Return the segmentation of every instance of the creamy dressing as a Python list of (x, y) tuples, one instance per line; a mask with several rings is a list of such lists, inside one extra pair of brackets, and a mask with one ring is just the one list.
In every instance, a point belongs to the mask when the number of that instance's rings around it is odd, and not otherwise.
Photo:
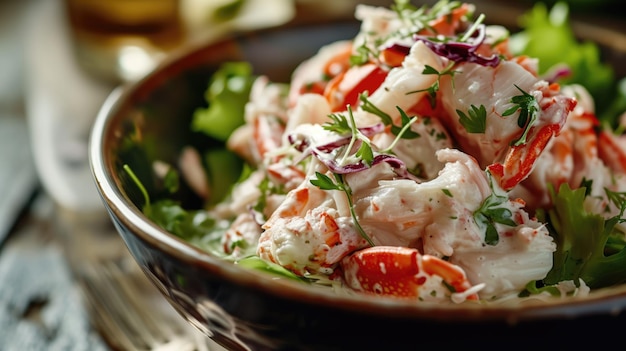
[[(597, 153), (590, 152), (583, 134), (591, 128), (583, 116), (593, 111), (593, 102), (582, 86), (569, 87), (561, 91), (536, 75), (536, 60), (508, 57), (508, 52), (491, 52), (504, 58), (494, 67), (470, 62), (453, 62), (409, 35), (427, 27), (398, 17), (397, 13), (388, 9), (359, 5), (354, 16), (363, 22), (360, 33), (352, 40), (325, 45), (318, 54), (303, 63), (295, 70), (288, 95), (263, 78), (258, 79), (246, 109), (246, 123), (229, 139), (230, 148), (253, 160), (258, 167), (251, 177), (235, 187), (231, 201), (216, 207), (221, 216), (239, 214), (224, 238), (224, 247), (240, 239), (257, 248), (258, 257), (277, 264), (301, 276), (324, 275), (358, 291), (394, 296), (395, 282), (410, 282), (409, 295), (418, 300), (460, 303), (468, 299), (496, 300), (520, 293), (529, 282), (543, 279), (551, 269), (556, 245), (546, 226), (530, 213), (549, 203), (548, 184), (579, 183), (584, 178), (594, 180), (596, 195), (584, 204), (596, 212), (609, 203), (600, 192), (603, 186), (626, 190), (626, 178), (613, 175)], [(333, 62), (350, 49), (354, 55), (360, 46), (371, 49), (408, 47), (400, 65), (390, 66), (382, 52), (371, 60), (384, 69), (386, 76), (379, 87), (370, 86), (364, 93), (378, 113), (356, 105), (339, 112), (348, 128), (341, 133), (327, 127), (333, 123), (331, 107), (349, 95), (352, 84), (337, 84), (339, 92), (305, 90), (310, 85), (332, 85), (345, 68)], [(397, 275), (404, 267), (400, 262), (383, 259), (396, 251), (381, 251), (381, 260), (365, 268), (366, 263), (350, 260), (356, 252), (367, 252), (369, 245), (416, 250), (415, 274)], [(282, 192), (270, 194), (260, 218), (249, 211), (263, 195), (258, 187), (267, 175)], [(485, 129), (473, 132), (461, 120), (459, 111), (468, 114), (473, 107), (485, 107), (486, 116), (473, 116), (472, 124), (482, 117)], [(508, 35), (502, 27), (491, 26), (486, 33), (488, 45)], [(406, 117), (416, 117), (406, 129), (419, 136), (399, 139), (398, 129), (408, 122)], [(366, 137), (366, 129), (385, 122), (383, 130)], [(564, 283), (558, 286), (565, 291), (587, 291)], [(529, 105), (512, 102), (515, 96), (527, 96)], [(517, 117), (530, 108), (526, 127)], [(368, 268), (377, 278), (359, 275)], [(586, 162), (573, 164), (579, 155)], [(480, 50), (496, 50), (481, 44)], [(435, 26), (446, 26), (439, 22), (428, 22)], [(331, 184), (319, 185), (325, 178)]]

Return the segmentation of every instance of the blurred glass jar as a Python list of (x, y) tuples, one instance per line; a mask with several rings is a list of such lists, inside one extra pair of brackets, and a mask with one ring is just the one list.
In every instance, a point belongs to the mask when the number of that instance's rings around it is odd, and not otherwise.
[(184, 37), (184, 28), (180, 14), (180, 0), (65, 0), (66, 11), (75, 53), (79, 65), (84, 69), (98, 78), (117, 82), (137, 79), (154, 67), (165, 53), (180, 44)]

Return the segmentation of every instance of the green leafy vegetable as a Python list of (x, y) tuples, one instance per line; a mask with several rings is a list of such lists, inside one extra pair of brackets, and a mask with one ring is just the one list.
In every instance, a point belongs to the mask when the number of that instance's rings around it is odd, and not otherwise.
[(204, 160), (209, 180), (210, 192), (207, 202), (208, 207), (214, 205), (224, 200), (230, 193), (234, 184), (241, 175), (244, 163), (242, 159), (226, 148), (216, 148), (208, 150), (205, 154)]
[[(351, 139), (349, 144), (345, 149), (346, 151), (340, 163), (342, 163), (349, 157), (354, 145), (359, 141), (362, 142), (354, 156), (360, 159), (366, 165), (371, 166), (374, 158), (374, 152), (372, 148), (370, 139), (357, 128), (352, 109), (348, 105), (348, 115), (350, 120), (343, 114), (339, 114), (335, 113), (328, 116), (331, 120), (323, 125), (323, 129), (342, 135), (351, 134)], [(410, 118), (403, 110), (396, 106), (401, 116), (402, 126), (394, 125), (391, 117), (379, 109), (368, 100), (366, 96), (362, 94), (360, 97), (363, 104), (363, 109), (380, 117), (384, 125), (390, 125), (393, 133), (396, 137), (392, 143), (385, 149), (378, 152), (381, 153), (391, 153), (392, 148), (396, 145), (399, 139), (407, 138), (408, 139), (419, 137), (419, 134), (410, 130), (410, 126), (417, 121), (417, 117)]]
[(356, 48), (355, 52), (351, 55), (350, 60), (350, 64), (353, 66), (357, 66), (362, 65), (370, 61), (370, 57), (376, 57), (378, 54), (368, 47), (366, 41)]
[(572, 190), (566, 182), (559, 187), (557, 194), (552, 187), (550, 192), (554, 205), (546, 214), (549, 221), (551, 233), (554, 237), (557, 244), (557, 250), (554, 254), (554, 266), (543, 281), (545, 285), (552, 285), (565, 280), (573, 280), (577, 285), (580, 278), (592, 289), (604, 287), (626, 282), (626, 244), (623, 233), (617, 231), (616, 224), (623, 220), (622, 216), (626, 205), (626, 193), (617, 193), (606, 190), (610, 200), (621, 209), (620, 214), (606, 220), (602, 215), (588, 212), (584, 208), (583, 204), (585, 199), (587, 190), (583, 187)]
[(212, 17), (217, 21), (225, 21), (230, 20), (236, 17), (240, 12), (242, 8), (246, 1), (244, 0), (233, 0), (223, 4), (214, 10)]
[[(153, 203), (148, 192), (143, 184), (127, 163), (123, 167), (124, 171), (128, 174), (144, 197), (144, 203), (142, 211), (148, 218), (164, 229), (184, 239), (189, 240), (193, 238), (202, 237), (214, 230), (216, 224), (215, 220), (209, 217), (207, 211), (201, 210), (188, 211), (182, 208), (179, 203), (170, 199), (165, 199), (157, 201)], [(166, 174), (166, 182), (178, 181), (177, 171), (171, 170)], [(178, 185), (170, 184), (174, 191), (178, 189)]]
[(339, 114), (331, 114), (327, 116), (332, 120), (332, 122), (328, 122), (323, 125), (323, 129), (342, 135), (347, 134), (351, 134), (353, 131), (353, 129), (345, 115)]
[[(459, 1), (438, 1), (431, 6), (429, 5), (424, 5), (419, 8), (412, 4), (410, 0), (395, 0), (391, 7), (392, 10), (397, 13), (398, 17), (411, 24), (412, 27), (417, 28), (428, 28), (428, 22), (451, 13), (454, 9), (459, 8), (463, 3)], [(401, 33), (396, 33), (396, 36), (401, 36)]]
[(265, 272), (275, 275), (295, 280), (306, 280), (283, 267), (277, 264), (264, 260), (257, 256), (253, 255), (237, 260), (236, 263), (240, 266)]
[(152, 210), (149, 217), (153, 221), (159, 226), (181, 238), (190, 241), (196, 238), (200, 238), (205, 237), (216, 229), (217, 222), (212, 218), (208, 216), (208, 212), (203, 210), (185, 210), (175, 201), (165, 199), (156, 202), (151, 206)]
[(175, 169), (171, 168), (167, 171), (163, 181), (165, 187), (170, 194), (176, 193), (178, 191), (180, 184), (180, 179), (179, 174)]
[(530, 281), (525, 287), (524, 291), (520, 292), (519, 297), (528, 297), (529, 295), (538, 294), (546, 292), (553, 296), (560, 296), (561, 294), (560, 290), (554, 285), (548, 286), (541, 286), (540, 282), (534, 281)]
[(283, 195), (287, 194), (287, 190), (285, 188), (283, 184), (276, 184), (270, 180), (269, 176), (266, 175), (261, 181), (258, 186), (258, 190), (260, 191), (260, 195), (256, 202), (252, 207), (252, 210), (256, 211), (260, 216), (264, 216), (263, 214), (268, 204), (268, 197), (274, 194), (279, 194)]
[(561, 80), (564, 84), (578, 83), (585, 86), (595, 99), (597, 115), (614, 124), (617, 114), (608, 115), (604, 114), (616, 95), (615, 82), (613, 69), (607, 64), (602, 62), (599, 47), (594, 42), (581, 42), (575, 35), (569, 22), (569, 8), (566, 2), (559, 1), (549, 11), (544, 3), (539, 2), (529, 11), (520, 18), (520, 24), (523, 30), (511, 36), (512, 52), (517, 55), (522, 54), (539, 59), (539, 73), (543, 74), (560, 64), (565, 64), (571, 68), (572, 75)]
[(396, 0), (391, 4), (390, 9), (395, 12), (400, 20), (405, 23), (405, 27), (413, 29), (410, 31), (399, 29), (393, 31), (384, 37), (375, 41), (377, 45), (369, 45), (364, 43), (356, 48), (355, 52), (350, 58), (351, 65), (360, 65), (365, 63), (374, 61), (379, 57), (380, 53), (379, 47), (383, 47), (382, 43), (386, 41), (392, 41), (392, 38), (401, 39), (408, 39), (415, 33), (422, 29), (431, 27), (429, 22), (438, 18), (449, 14), (456, 9), (462, 6), (462, 2), (458, 1), (439, 1), (431, 5), (425, 4), (419, 8), (412, 4), (410, 0)]
[(192, 123), (192, 130), (201, 132), (220, 141), (225, 141), (235, 129), (244, 123), (244, 112), (245, 106), (248, 101), (251, 87), (255, 77), (252, 73), (252, 68), (250, 64), (246, 62), (227, 62), (222, 65), (219, 70), (214, 73), (205, 94), (205, 98), (209, 107), (197, 109), (194, 113)]

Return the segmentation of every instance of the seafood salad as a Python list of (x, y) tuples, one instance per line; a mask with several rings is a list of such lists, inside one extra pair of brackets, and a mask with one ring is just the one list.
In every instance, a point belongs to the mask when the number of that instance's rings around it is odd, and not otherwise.
[[(443, 0), (433, 5), (418, 7), (399, 0), (388, 8), (360, 5), (354, 10), (361, 29), (353, 39), (331, 43), (296, 68), (289, 84), (272, 82), (262, 75), (251, 79), (242, 121), (225, 138), (227, 148), (246, 161), (246, 171), (223, 199), (201, 211), (208, 229), (188, 240), (238, 264), (265, 268), (313, 284), (327, 285), (337, 290), (413, 300), (458, 303), (508, 301), (512, 299), (584, 296), (593, 290), (626, 281), (626, 243), (623, 217), (626, 195), (626, 141), (598, 119), (593, 97), (583, 85), (561, 83), (558, 78), (569, 73), (562, 67), (540, 75), (538, 58), (513, 54), (509, 31), (502, 26), (490, 25), (473, 4)], [(199, 194), (211, 196), (205, 173), (182, 170)], [(183, 156), (191, 165), (196, 158), (191, 151)]]

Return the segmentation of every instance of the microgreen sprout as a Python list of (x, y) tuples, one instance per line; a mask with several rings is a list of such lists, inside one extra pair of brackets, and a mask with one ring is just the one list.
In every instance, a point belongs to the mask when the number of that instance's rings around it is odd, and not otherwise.
[[(351, 151), (357, 142), (361, 143), (354, 156), (370, 167), (374, 159), (374, 152), (371, 144), (371, 140), (356, 127), (356, 124), (351, 106), (348, 106), (348, 113), (349, 119), (343, 114), (330, 114), (329, 117), (333, 122), (324, 123), (323, 128), (341, 135), (351, 133), (351, 139), (345, 150), (345, 152), (341, 158), (339, 164), (344, 164), (351, 155)], [(366, 94), (361, 94), (360, 97), (362, 104), (361, 106), (363, 110), (374, 114), (380, 118), (384, 125), (389, 126), (392, 134), (396, 136), (392, 143), (387, 147), (377, 152), (379, 154), (391, 153), (393, 149), (400, 139), (409, 139), (421, 136), (409, 127), (419, 119), (415, 116), (411, 118), (401, 108), (397, 107), (401, 117), (401, 125), (394, 125), (391, 117), (381, 110), (368, 100)]]
[(394, 5), (391, 6), (391, 9), (396, 12), (397, 16), (416, 28), (420, 29), (429, 28), (428, 22), (429, 22), (447, 14), (451, 13), (462, 5), (460, 1), (439, 1), (432, 6), (424, 5), (419, 8), (411, 4), (409, 0), (396, 0)]
[[(448, 75), (453, 78), (457, 71), (452, 70), (456, 63), (454, 61), (450, 61), (446, 67), (441, 71), (439, 71), (433, 67), (429, 65), (425, 65), (422, 74), (427, 75), (436, 75), (437, 78), (428, 88), (407, 92), (407, 94), (410, 94), (422, 92), (427, 92), (428, 96), (431, 107), (435, 108), (436, 104), (436, 94), (439, 90), (440, 86), (440, 81), (441, 77)], [(452, 80), (452, 84), (454, 84), (454, 80)]]
[(350, 64), (353, 66), (357, 66), (362, 65), (370, 61), (370, 57), (377, 57), (378, 53), (374, 52), (371, 48), (366, 45), (366, 43), (364, 43), (357, 47), (354, 54), (350, 55)]
[(460, 42), (464, 42), (468, 41), (471, 36), (473, 35), (482, 23), (484, 21), (485, 15), (481, 14), (472, 25), (459, 40)]
[(353, 223), (360, 235), (368, 242), (370, 246), (375, 246), (374, 243), (361, 226), (358, 220), (358, 218), (354, 209), (354, 205), (352, 197), (352, 191), (348, 184), (345, 181), (343, 175), (339, 174), (333, 174), (335, 181), (326, 175), (316, 171), (316, 179), (311, 179), (311, 183), (323, 190), (337, 190), (345, 193), (348, 201), (350, 211), (353, 221)]
[(372, 164), (373, 158), (373, 153), (369, 138), (359, 131), (356, 126), (351, 106), (348, 105), (348, 114), (350, 121), (342, 114), (332, 114), (328, 117), (334, 122), (324, 124), (324, 129), (340, 134), (344, 134), (351, 133), (351, 139), (339, 164), (344, 164), (349, 156), (352, 149), (357, 142), (361, 142), (361, 144), (355, 155), (356, 157), (360, 158), (363, 162), (369, 166)]
[(400, 138), (409, 139), (420, 137), (419, 133), (417, 133), (409, 129), (410, 125), (416, 121), (416, 117), (409, 118), (405, 111), (398, 106), (396, 107), (400, 114), (402, 124), (398, 126), (394, 124), (392, 118), (372, 103), (368, 98), (366, 94), (360, 94), (359, 98), (361, 102), (361, 108), (365, 111), (374, 114), (380, 118), (384, 125), (389, 126), (392, 134)]
[(135, 184), (141, 193), (144, 199), (144, 205), (142, 211), (148, 216), (150, 216), (151, 210), (151, 201), (148, 192), (143, 184), (132, 170), (129, 165), (125, 164), (123, 166), (124, 170)]

